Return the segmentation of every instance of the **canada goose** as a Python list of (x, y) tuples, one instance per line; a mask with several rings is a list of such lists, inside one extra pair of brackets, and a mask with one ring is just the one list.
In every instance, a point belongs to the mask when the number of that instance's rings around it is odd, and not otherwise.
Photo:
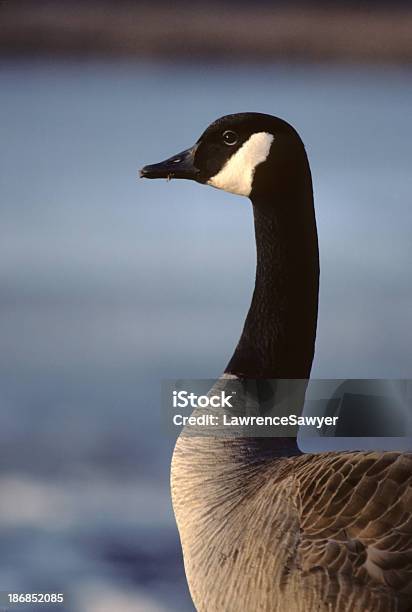
[[(186, 573), (193, 601), (198, 612), (401, 612), (412, 611), (412, 454), (392, 452), (328, 453), (301, 455), (294, 439), (180, 435), (172, 461), (172, 498), (183, 550)], [(255, 290), (241, 337), (222, 378), (255, 379), (308, 378), (313, 360), (317, 317), (319, 269), (317, 239), (310, 170), (303, 143), (294, 129), (281, 119), (255, 112), (224, 116), (209, 126), (193, 147), (161, 163), (143, 167), (140, 175), (147, 178), (187, 178), (250, 198), (254, 216), (257, 257)]]

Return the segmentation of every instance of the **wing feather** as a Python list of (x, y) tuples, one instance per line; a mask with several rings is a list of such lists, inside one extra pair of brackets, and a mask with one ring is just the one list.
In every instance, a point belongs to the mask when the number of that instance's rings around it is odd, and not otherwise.
[(326, 572), (331, 583), (342, 581), (350, 577), (371, 589), (381, 590), (391, 596), (400, 598), (400, 609), (406, 609), (401, 604), (412, 599), (412, 453), (345, 453), (337, 455), (306, 456), (297, 462), (294, 476), (297, 490), (297, 504), (300, 521), (300, 535), (297, 556), (303, 572), (314, 572), (317, 568)]

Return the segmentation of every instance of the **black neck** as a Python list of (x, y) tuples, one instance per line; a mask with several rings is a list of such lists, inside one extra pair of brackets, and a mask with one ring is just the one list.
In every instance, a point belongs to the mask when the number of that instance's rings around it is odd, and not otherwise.
[(309, 378), (314, 352), (318, 302), (319, 263), (316, 224), (313, 204), (312, 187), (308, 162), (299, 165), (300, 175), (292, 177), (282, 174), (284, 179), (271, 190), (271, 197), (252, 194), (257, 254), (256, 281), (251, 304), (240, 340), (225, 372), (245, 378), (262, 379)]

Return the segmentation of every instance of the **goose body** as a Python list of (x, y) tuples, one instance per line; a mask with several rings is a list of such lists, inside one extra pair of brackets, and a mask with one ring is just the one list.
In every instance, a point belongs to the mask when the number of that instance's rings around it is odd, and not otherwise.
[(172, 489), (173, 503), (182, 544), (187, 578), (194, 603), (198, 612), (313, 612), (399, 612), (412, 610), (412, 557), (411, 544), (412, 522), (412, 455), (397, 453), (328, 453), (290, 457), (280, 456), (272, 449), (256, 448), (246, 440), (229, 441), (217, 438), (181, 436), (176, 445), (172, 467)]
[[(300, 454), (295, 439), (215, 435), (200, 436), (184, 430), (177, 442), (173, 456), (171, 475), (173, 505), (179, 530), (190, 591), (198, 612), (412, 612), (412, 453), (373, 452)], [(309, 379), (314, 350), (317, 318), (319, 262), (310, 170), (303, 144), (294, 129), (281, 119), (257, 113), (242, 113), (221, 118), (208, 127), (193, 147), (159, 164), (144, 167), (140, 174), (148, 178), (187, 178), (251, 198), (253, 211), (257, 254), (256, 280), (252, 301), (238, 345), (216, 389), (224, 388), (228, 380)]]

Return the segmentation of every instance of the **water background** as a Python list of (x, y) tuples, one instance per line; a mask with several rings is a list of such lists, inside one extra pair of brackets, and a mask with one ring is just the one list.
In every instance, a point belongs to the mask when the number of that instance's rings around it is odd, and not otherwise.
[(216, 377), (223, 369), (239, 336), (253, 286), (254, 250), (251, 212), (248, 200), (187, 182), (137, 181), (137, 169), (189, 147), (212, 120), (226, 113), (251, 110), (280, 115), (295, 125), (305, 142), (312, 167), (321, 254), (321, 285), (319, 327), (313, 375), (320, 378), (410, 378), (412, 362), (411, 285), (412, 242), (412, 73), (411, 69), (321, 65), (190, 65), (89, 62), (1, 62), (0, 67), (0, 454), (0, 504), (1, 590), (62, 589), (68, 593), (67, 611), (92, 612), (110, 610), (156, 612), (193, 610), (186, 588), (168, 488), (170, 454), (174, 443), (159, 428), (160, 379)]

